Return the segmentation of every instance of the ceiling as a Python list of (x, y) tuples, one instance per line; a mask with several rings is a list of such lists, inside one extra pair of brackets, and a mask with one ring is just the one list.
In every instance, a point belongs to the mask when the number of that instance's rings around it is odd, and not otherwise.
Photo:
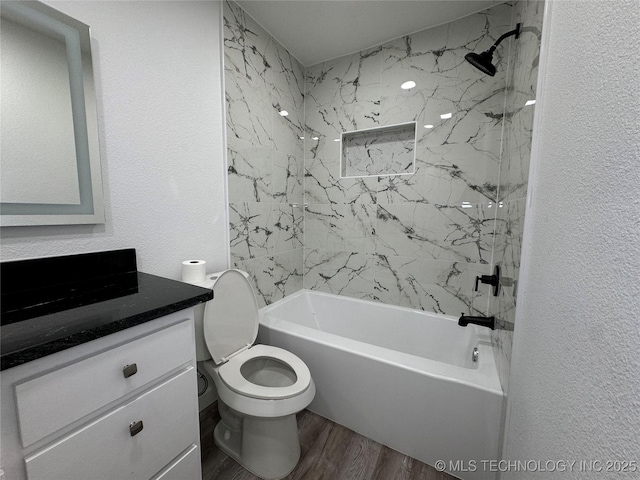
[(323, 0), (238, 0), (238, 4), (305, 66), (312, 65), (359, 51), (411, 33), (452, 21), (503, 2), (504, 0)]

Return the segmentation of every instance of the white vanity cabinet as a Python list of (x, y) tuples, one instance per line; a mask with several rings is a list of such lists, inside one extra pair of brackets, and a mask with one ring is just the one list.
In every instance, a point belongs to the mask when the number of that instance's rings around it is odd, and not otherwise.
[(1, 469), (5, 470), (3, 480), (50, 480), (131, 479), (196, 480), (201, 478), (196, 368), (193, 311), (192, 307), (3, 371), (1, 375), (2, 425)]

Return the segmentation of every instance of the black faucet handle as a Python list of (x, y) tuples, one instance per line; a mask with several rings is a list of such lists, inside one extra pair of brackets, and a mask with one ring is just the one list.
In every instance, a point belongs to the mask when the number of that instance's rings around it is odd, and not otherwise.
[(494, 275), (484, 275), (476, 276), (475, 285), (474, 291), (478, 291), (478, 286), (480, 282), (484, 284), (488, 284), (494, 287), (493, 295), (496, 296), (498, 295), (500, 282), (500, 269), (498, 265), (495, 266), (495, 271)]
[(484, 284), (488, 284), (492, 286), (495, 286), (497, 282), (497, 277), (494, 275), (479, 275), (481, 276), (476, 276), (475, 285), (475, 291), (478, 291), (478, 287), (479, 283), (480, 282)]

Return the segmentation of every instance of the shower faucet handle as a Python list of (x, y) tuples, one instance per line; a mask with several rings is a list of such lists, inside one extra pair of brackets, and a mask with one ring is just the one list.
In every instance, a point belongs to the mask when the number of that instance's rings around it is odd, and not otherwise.
[(484, 284), (488, 284), (494, 287), (493, 295), (496, 296), (498, 295), (500, 284), (500, 268), (497, 264), (494, 271), (494, 275), (484, 275), (476, 276), (475, 285), (474, 291), (478, 291), (478, 286), (480, 282)]
[(493, 286), (497, 285), (497, 277), (494, 275), (482, 275), (480, 276), (476, 276), (475, 286), (474, 291), (478, 291), (479, 282)]

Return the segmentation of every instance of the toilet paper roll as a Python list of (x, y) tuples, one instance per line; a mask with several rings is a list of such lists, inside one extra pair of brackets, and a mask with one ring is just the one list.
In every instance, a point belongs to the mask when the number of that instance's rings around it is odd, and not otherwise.
[(182, 262), (182, 281), (190, 283), (196, 283), (205, 281), (206, 271), (206, 261), (202, 260), (186, 260)]

